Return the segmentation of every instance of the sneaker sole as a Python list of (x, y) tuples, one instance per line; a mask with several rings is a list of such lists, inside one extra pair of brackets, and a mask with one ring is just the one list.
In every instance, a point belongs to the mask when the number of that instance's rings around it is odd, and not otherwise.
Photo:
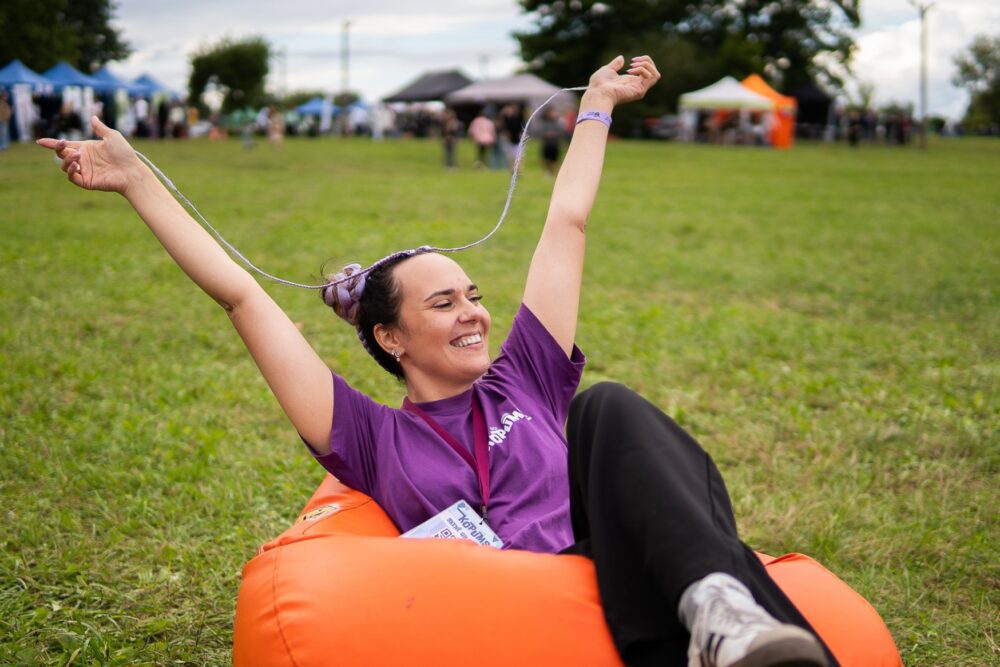
[(783, 634), (787, 636), (769, 638), (765, 636), (758, 638), (759, 644), (756, 648), (752, 646), (750, 651), (744, 657), (733, 663), (730, 667), (828, 667), (827, 659), (821, 647), (815, 638), (803, 630), (796, 629), (800, 632), (788, 637), (788, 625), (778, 630), (773, 634)]

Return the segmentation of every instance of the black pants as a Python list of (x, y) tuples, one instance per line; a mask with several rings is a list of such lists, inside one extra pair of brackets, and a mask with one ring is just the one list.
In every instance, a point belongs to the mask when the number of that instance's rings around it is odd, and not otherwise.
[[(585, 554), (594, 560), (604, 613), (619, 652), (627, 665), (685, 665), (689, 634), (678, 618), (678, 601), (688, 585), (715, 571), (730, 574), (748, 587), (756, 601), (780, 621), (815, 631), (776, 585), (752, 550), (740, 541), (728, 493), (715, 463), (694, 439), (655, 406), (622, 385), (602, 382), (577, 396), (572, 402), (567, 425), (572, 522), (577, 544), (566, 551)], [(831, 666), (838, 664), (827, 650)]]

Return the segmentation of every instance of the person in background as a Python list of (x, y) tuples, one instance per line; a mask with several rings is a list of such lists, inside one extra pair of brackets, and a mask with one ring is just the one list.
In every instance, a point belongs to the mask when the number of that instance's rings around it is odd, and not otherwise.
[(285, 121), (282, 113), (278, 108), (271, 107), (269, 112), (268, 133), (268, 138), (273, 147), (282, 148), (285, 131)]
[(496, 127), (494, 123), (485, 113), (485, 111), (481, 111), (474, 119), (469, 127), (469, 135), (475, 144), (477, 149), (475, 165), (478, 169), (487, 166), (488, 154), (492, 151), (493, 146), (496, 141)]
[(504, 152), (504, 160), (508, 167), (512, 168), (517, 158), (518, 147), (523, 129), (523, 114), (520, 106), (512, 103), (504, 106), (501, 110), (498, 122), (499, 135)]
[(149, 111), (150, 107), (149, 103), (145, 98), (139, 97), (135, 102), (136, 132), (136, 136), (140, 138), (146, 138), (150, 136), (149, 123)]
[(453, 110), (449, 109), (445, 109), (442, 113), (441, 118), (441, 131), (442, 143), (444, 154), (444, 165), (447, 170), (451, 171), (457, 169), (456, 152), (455, 148), (458, 140), (460, 129), (460, 124)]
[(176, 101), (171, 104), (168, 119), (168, 124), (171, 136), (176, 139), (180, 139), (186, 137), (187, 133), (186, 122), (186, 113), (182, 104)]
[(255, 146), (254, 137), (254, 131), (255, 123), (248, 119), (243, 124), (241, 128), (241, 140), (242, 146), (245, 151), (249, 151), (253, 150)]
[(6, 90), (0, 89), (0, 150), (7, 150), (9, 146), (10, 128), (10, 124), (12, 117), (12, 110), (8, 100), (8, 95)]
[(82, 122), (79, 114), (68, 101), (64, 103), (61, 108), (58, 121), (59, 125), (59, 137), (72, 140), (80, 140), (83, 136), (83, 131)]
[(378, 104), (374, 111), (372, 123), (372, 136), (374, 140), (381, 140), (391, 133), (394, 128), (394, 113), (384, 104)]
[(169, 103), (166, 99), (162, 99), (157, 107), (157, 139), (163, 140), (168, 137)]
[(541, 151), (544, 167), (548, 176), (553, 178), (557, 175), (562, 133), (562, 129), (558, 113), (552, 109), (547, 109), (545, 112), (537, 132), (542, 142)]

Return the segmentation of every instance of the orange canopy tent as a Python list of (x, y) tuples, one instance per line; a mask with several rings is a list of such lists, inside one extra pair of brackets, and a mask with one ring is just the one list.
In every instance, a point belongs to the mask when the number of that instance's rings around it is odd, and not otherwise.
[(774, 110), (770, 133), (770, 144), (777, 148), (790, 148), (793, 142), (795, 117), (797, 108), (797, 102), (795, 98), (782, 95), (769, 86), (759, 75), (753, 74), (741, 81), (742, 85), (757, 93), (774, 101)]

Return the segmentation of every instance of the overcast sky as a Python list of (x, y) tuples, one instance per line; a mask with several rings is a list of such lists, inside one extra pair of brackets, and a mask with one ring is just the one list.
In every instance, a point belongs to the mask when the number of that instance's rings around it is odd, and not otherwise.
[[(521, 65), (512, 31), (531, 29), (531, 18), (522, 14), (516, 0), (422, 0), (322, 0), (119, 0), (116, 22), (136, 52), (125, 62), (112, 64), (113, 71), (131, 77), (146, 73), (179, 90), (186, 89), (190, 55), (201, 46), (211, 45), (225, 37), (240, 38), (259, 34), (287, 56), (272, 63), (269, 87), (275, 90), (319, 89), (339, 92), (344, 81), (341, 54), (344, 20), (350, 20), (348, 86), (371, 102), (387, 95), (428, 70), (459, 68), (473, 78), (506, 76)], [(862, 0), (863, 27), (858, 31), (854, 70), (857, 79), (875, 85), (877, 104), (892, 101), (917, 103), (919, 92), (919, 15), (908, 0)], [(936, 0), (928, 15), (929, 112), (958, 119), (964, 111), (968, 96), (951, 85), (953, 55), (964, 49), (977, 33), (1000, 34), (1000, 3), (996, 0)]]

